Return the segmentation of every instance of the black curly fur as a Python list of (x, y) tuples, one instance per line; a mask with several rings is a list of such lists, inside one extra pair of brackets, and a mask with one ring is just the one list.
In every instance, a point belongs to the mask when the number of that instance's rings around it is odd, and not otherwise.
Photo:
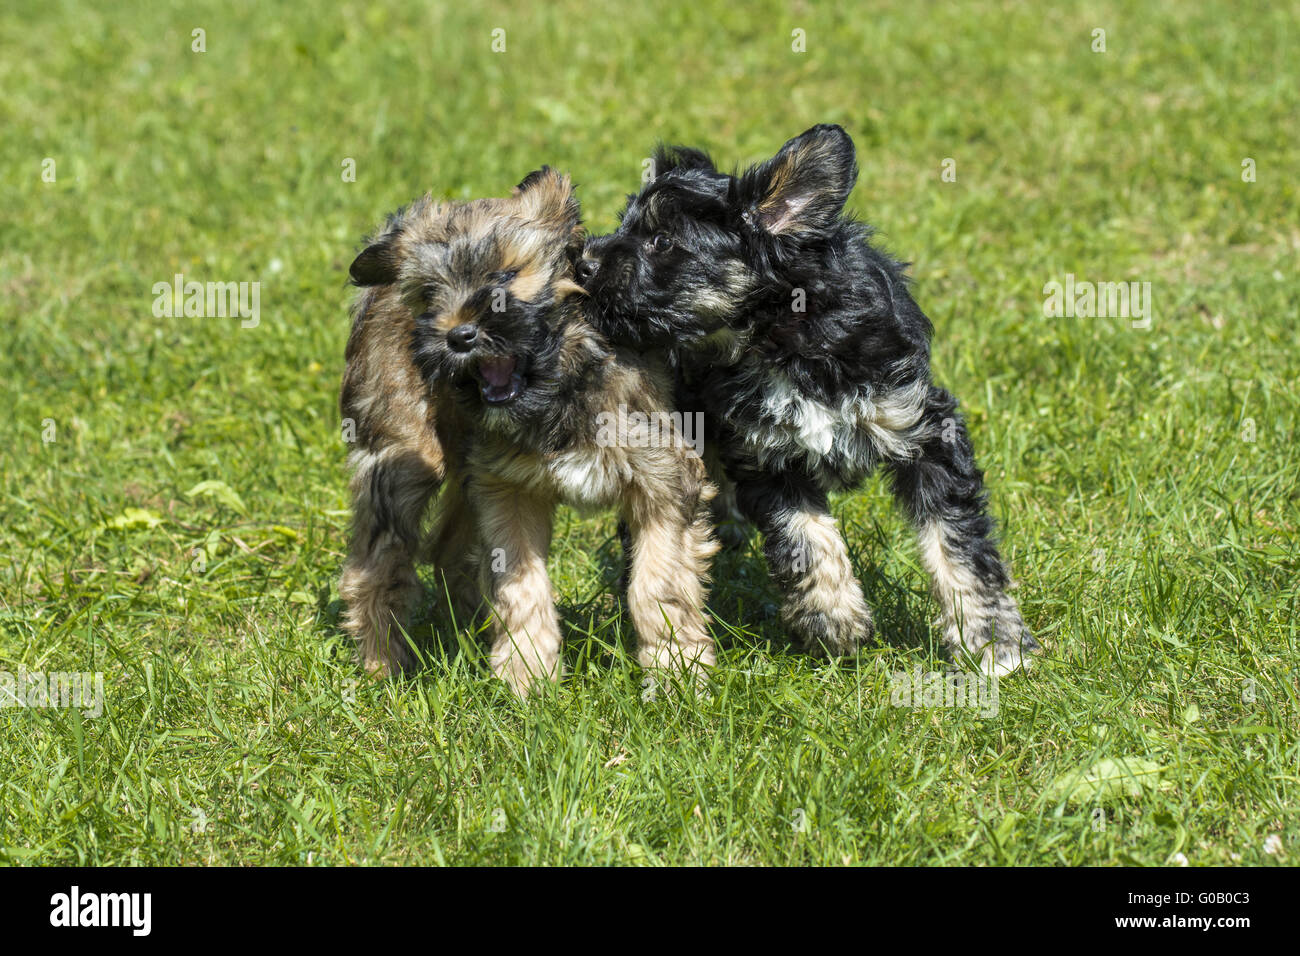
[(808, 646), (847, 653), (871, 630), (857, 579), (843, 573), (847, 554), (828, 532), (827, 493), (856, 486), (883, 462), (899, 502), (917, 526), (945, 613), (945, 638), (989, 669), (1007, 671), (1022, 663), (1021, 652), (1038, 648), (1007, 591), (1010, 576), (997, 549), (981, 473), (955, 399), (930, 381), (930, 322), (912, 297), (905, 265), (870, 244), (871, 229), (842, 212), (858, 175), (852, 141), (841, 127), (822, 124), (789, 141), (776, 156), (737, 175), (721, 174), (704, 151), (660, 146), (654, 157), (654, 179), (629, 198), (616, 232), (588, 240), (580, 272), (592, 297), (595, 322), (615, 343), (667, 353), (680, 370), (679, 402), (683, 410), (703, 409), (742, 513), (763, 531), (772, 576), (787, 595), (785, 620)]

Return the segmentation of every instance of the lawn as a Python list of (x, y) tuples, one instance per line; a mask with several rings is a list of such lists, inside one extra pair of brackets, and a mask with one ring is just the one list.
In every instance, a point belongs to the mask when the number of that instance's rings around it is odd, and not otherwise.
[[(890, 3), (833, 9), (810, 3), (542, 4), (86, 3), (10, 0), (0, 14), (0, 324), (0, 673), (102, 672), (103, 709), (0, 707), (0, 862), (27, 864), (1274, 864), (1300, 861), (1298, 321), (1300, 59), (1297, 4), (1095, 3), (1054, 10), (1013, 3)], [(568, 677), (551, 695), (522, 705), (491, 677), (475, 635), (420, 618), (430, 666), (403, 682), (363, 682), (339, 625), (337, 584), (349, 516), (337, 397), (351, 294), (345, 272), (363, 234), (412, 196), (498, 196), (543, 162), (573, 172), (591, 229), (610, 229), (656, 138), (707, 146), (722, 164), (755, 162), (815, 122), (843, 123), (858, 144), (861, 177), (849, 204), (913, 270), (918, 298), (935, 323), (934, 371), (965, 407), (1027, 620), (1047, 649), (1031, 673), (1001, 680), (996, 709), (896, 706), (896, 673), (941, 672), (946, 664), (914, 541), (879, 480), (833, 501), (883, 637), (853, 659), (828, 665), (793, 652), (783, 636), (757, 538), (717, 559), (712, 614), (723, 652), (708, 695), (644, 695), (618, 593), (614, 518), (559, 513), (551, 564), (567, 632)], [(158, 314), (154, 284), (184, 281), (261, 283), (258, 320)], [(1047, 314), (1045, 285), (1073, 281), (1150, 283), (1151, 319)]]

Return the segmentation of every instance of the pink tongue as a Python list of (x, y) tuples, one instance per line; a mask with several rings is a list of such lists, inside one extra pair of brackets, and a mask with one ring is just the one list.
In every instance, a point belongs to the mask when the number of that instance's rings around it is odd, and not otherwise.
[(515, 358), (509, 357), (501, 357), (497, 358), (487, 358), (481, 361), (479, 369), (485, 381), (490, 385), (497, 388), (501, 388), (509, 385), (517, 363)]

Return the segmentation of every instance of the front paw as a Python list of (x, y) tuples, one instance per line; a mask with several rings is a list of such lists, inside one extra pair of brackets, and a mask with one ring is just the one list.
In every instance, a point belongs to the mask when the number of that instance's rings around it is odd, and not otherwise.
[(999, 597), (995, 610), (981, 624), (976, 641), (958, 639), (954, 647), (967, 649), (957, 653), (967, 658), (966, 663), (986, 675), (998, 677), (1006, 676), (1020, 670), (1028, 671), (1035, 655), (1043, 649), (1029, 630), (1014, 599), (1004, 594)]
[(853, 655), (874, 632), (874, 625), (870, 610), (865, 606), (831, 609), (811, 608), (789, 605), (782, 611), (786, 624), (804, 651), (815, 656), (832, 658)]
[[(416, 658), (404, 639), (399, 635), (390, 633), (383, 638), (375, 641), (371, 649), (363, 651), (361, 655), (362, 668), (368, 677), (377, 680), (400, 677), (414, 672), (417, 668)], [(394, 626), (393, 631), (399, 630)]]
[(518, 698), (525, 699), (531, 695), (558, 681), (560, 674), (558, 657), (548, 660), (535, 657), (527, 657), (517, 649), (509, 648), (504, 651), (492, 653), (492, 670), (497, 677), (504, 681)]

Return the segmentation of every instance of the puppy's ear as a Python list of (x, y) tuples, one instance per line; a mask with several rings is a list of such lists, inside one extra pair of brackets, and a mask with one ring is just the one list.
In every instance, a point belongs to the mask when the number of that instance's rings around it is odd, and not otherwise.
[(397, 264), (393, 255), (392, 244), (393, 236), (386, 236), (368, 246), (354, 259), (348, 271), (354, 284), (360, 286), (386, 285), (395, 282), (397, 275)]
[(383, 228), (368, 240), (367, 247), (358, 255), (349, 268), (349, 273), (353, 283), (359, 286), (370, 286), (392, 284), (397, 278), (400, 258), (397, 248), (397, 241), (411, 219), (426, 211), (431, 200), (428, 195), (408, 206), (401, 208), (389, 215)]
[(555, 173), (550, 166), (544, 166), (529, 173), (515, 188), (514, 192), (517, 194), (524, 192), (539, 184), (542, 180)]
[(581, 227), (581, 209), (569, 177), (548, 166), (544, 166), (527, 175), (515, 189), (513, 194), (522, 204), (527, 215), (541, 220), (566, 235)]
[(855, 150), (851, 139), (841, 126), (822, 124), (814, 127), (786, 143), (775, 157), (747, 172), (741, 181), (744, 220), (772, 234), (779, 235), (814, 232), (826, 227), (840, 214), (857, 178)]
[(716, 168), (708, 154), (701, 150), (688, 147), (659, 144), (654, 151), (651, 170), (652, 178), (657, 178), (676, 169), (700, 169), (716, 172)]

